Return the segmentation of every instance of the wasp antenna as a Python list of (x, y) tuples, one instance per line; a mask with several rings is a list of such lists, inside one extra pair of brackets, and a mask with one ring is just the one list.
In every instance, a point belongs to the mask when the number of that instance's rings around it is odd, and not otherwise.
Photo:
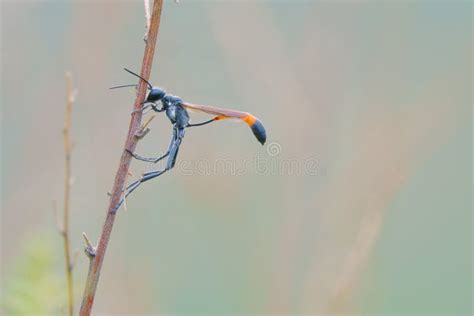
[(126, 68), (124, 68), (124, 70), (137, 77), (141, 79), (146, 82), (150, 90), (152, 90), (153, 86), (145, 79), (139, 75)]
[(130, 84), (128, 85), (123, 85), (111, 87), (108, 89), (114, 89), (128, 87), (135, 87), (138, 85), (134, 84)]

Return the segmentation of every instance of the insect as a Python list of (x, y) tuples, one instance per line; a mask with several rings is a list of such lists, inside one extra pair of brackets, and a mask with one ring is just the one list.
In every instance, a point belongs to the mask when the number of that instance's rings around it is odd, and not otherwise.
[[(167, 94), (164, 90), (151, 84), (139, 75), (125, 68), (124, 70), (144, 81), (148, 86), (149, 91), (141, 109), (138, 111), (143, 111), (150, 108), (157, 112), (165, 112), (173, 127), (172, 138), (168, 150), (164, 155), (157, 157), (143, 157), (126, 149), (128, 153), (138, 160), (143, 161), (156, 163), (167, 157), (166, 167), (162, 170), (151, 171), (145, 173), (137, 180), (128, 185), (125, 190), (122, 198), (114, 209), (115, 213), (128, 196), (143, 183), (159, 176), (172, 169), (175, 164), (180, 146), (184, 137), (186, 128), (201, 126), (217, 121), (228, 119), (237, 119), (246, 123), (250, 128), (257, 140), (264, 146), (266, 139), (266, 131), (261, 121), (249, 113), (210, 106), (194, 104), (185, 102), (179, 97)], [(211, 119), (200, 123), (191, 124), (188, 110), (201, 112), (215, 116)], [(123, 85), (110, 88), (112, 89), (135, 86), (138, 85)], [(161, 100), (161, 106), (157, 105)]]

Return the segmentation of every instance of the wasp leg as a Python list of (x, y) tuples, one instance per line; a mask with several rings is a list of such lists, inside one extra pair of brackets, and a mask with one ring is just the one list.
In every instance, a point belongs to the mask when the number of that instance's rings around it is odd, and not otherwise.
[(217, 118), (212, 118), (214, 119), (211, 119), (207, 121), (200, 123), (193, 124), (189, 124), (185, 127), (191, 127), (202, 126), (215, 121), (216, 119)]
[(143, 157), (130, 151), (131, 150), (126, 149), (126, 151), (136, 159), (141, 161), (150, 162), (156, 163), (160, 161), (169, 155), (170, 153), (171, 148), (177, 137), (177, 132), (176, 128), (173, 128), (173, 135), (167, 152), (163, 155), (159, 157)]
[(126, 149), (126, 151), (136, 159), (141, 161), (150, 162), (156, 163), (165, 158), (169, 155), (169, 150), (163, 155), (159, 157), (143, 157), (137, 154), (131, 152), (130, 150)]
[(116, 206), (112, 211), (114, 213), (118, 210), (125, 200), (133, 191), (139, 187), (142, 183), (157, 177), (168, 171), (174, 167), (177, 157), (180, 145), (184, 136), (184, 129), (179, 129), (175, 128), (174, 131), (173, 140), (170, 147), (169, 151), (169, 155), (166, 168), (164, 170), (154, 171), (148, 172), (143, 174), (141, 178), (128, 185), (123, 196)]
[[(150, 101), (145, 101), (140, 104), (142, 104), (142, 108), (135, 110), (134, 110), (130, 113), (133, 114), (137, 112), (142, 112), (144, 111), (151, 106)], [(146, 113), (145, 111), (144, 115)]]
[(175, 164), (180, 146), (183, 138), (184, 138), (185, 132), (184, 128), (175, 128), (174, 130), (176, 137), (169, 150), (169, 157), (167, 161), (167, 167), (166, 167), (168, 170), (173, 168)]

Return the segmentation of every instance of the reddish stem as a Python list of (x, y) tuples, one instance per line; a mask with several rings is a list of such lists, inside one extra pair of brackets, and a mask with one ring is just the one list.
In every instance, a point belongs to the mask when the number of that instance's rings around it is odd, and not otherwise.
[[(138, 87), (138, 93), (134, 105), (134, 111), (131, 118), (128, 132), (124, 148), (114, 182), (109, 205), (105, 221), (97, 248), (93, 254), (89, 253), (90, 263), (84, 294), (80, 311), (80, 315), (90, 315), (105, 254), (112, 230), (116, 214), (113, 212), (114, 208), (120, 200), (131, 161), (131, 155), (124, 150), (128, 149), (133, 152), (139, 139), (134, 136), (140, 127), (142, 116), (141, 107), (146, 95), (147, 89), (146, 83), (140, 79)], [(150, 76), (160, 22), (163, 0), (154, 0), (153, 9), (151, 17), (149, 30), (141, 68), (141, 76), (148, 80)]]

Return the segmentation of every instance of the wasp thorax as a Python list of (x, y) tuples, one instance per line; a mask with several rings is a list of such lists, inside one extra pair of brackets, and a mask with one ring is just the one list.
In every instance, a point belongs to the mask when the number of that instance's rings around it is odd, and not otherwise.
[(178, 105), (182, 103), (183, 101), (182, 99), (176, 96), (168, 95), (167, 95), (161, 99), (164, 105), (169, 106)]

